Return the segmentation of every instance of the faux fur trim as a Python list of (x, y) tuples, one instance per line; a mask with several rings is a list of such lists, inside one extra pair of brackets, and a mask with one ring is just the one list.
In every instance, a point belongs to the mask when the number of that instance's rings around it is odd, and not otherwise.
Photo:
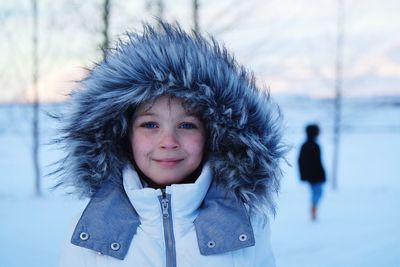
[(62, 117), (63, 129), (59, 140), (63, 145), (67, 153), (59, 168), (61, 186), (72, 186), (79, 195), (90, 197), (107, 180), (112, 179), (120, 183), (123, 168), (129, 159), (128, 138), (130, 117), (138, 105), (164, 94), (178, 97), (183, 99), (202, 116), (209, 134), (207, 154), (215, 180), (251, 207), (260, 210), (274, 210), (274, 194), (278, 192), (281, 172), (279, 165), (285, 150), (281, 142), (281, 117), (278, 107), (270, 100), (269, 93), (256, 87), (253, 75), (237, 63), (224, 47), (218, 44), (213, 38), (207, 39), (195, 33), (186, 33), (177, 25), (161, 23), (156, 27), (145, 24), (143, 33), (127, 33), (125, 41), (120, 41), (116, 48), (108, 51), (106, 59), (97, 64), (71, 95), (69, 110)]

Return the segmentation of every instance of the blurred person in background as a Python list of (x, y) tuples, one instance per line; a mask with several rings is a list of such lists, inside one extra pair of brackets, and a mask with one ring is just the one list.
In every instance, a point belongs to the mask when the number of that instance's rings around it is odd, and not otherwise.
[(306, 126), (306, 131), (307, 139), (303, 144), (301, 148), (298, 160), (298, 164), (300, 173), (300, 177), (301, 181), (308, 183), (310, 188), (311, 194), (311, 218), (314, 222), (317, 218), (317, 209), (322, 197), (323, 193), (323, 186), (326, 180), (325, 171), (321, 159), (321, 150), (319, 145), (316, 140), (320, 133), (320, 130), (317, 124), (310, 124)]

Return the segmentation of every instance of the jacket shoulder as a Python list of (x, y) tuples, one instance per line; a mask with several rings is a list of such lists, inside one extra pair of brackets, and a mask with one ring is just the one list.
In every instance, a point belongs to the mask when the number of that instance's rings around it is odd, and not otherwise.
[(74, 245), (90, 249), (119, 259), (123, 259), (127, 253), (132, 239), (140, 223), (138, 216), (130, 202), (123, 188), (111, 181), (109, 181), (101, 187), (97, 193), (92, 198), (88, 204), (78, 222), (72, 235), (71, 242)]

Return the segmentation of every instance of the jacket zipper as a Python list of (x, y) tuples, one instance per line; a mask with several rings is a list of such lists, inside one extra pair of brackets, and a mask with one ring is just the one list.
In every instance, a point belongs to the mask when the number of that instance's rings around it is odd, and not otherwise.
[(172, 219), (170, 203), (170, 199), (167, 194), (166, 195), (165, 189), (162, 189), (162, 195), (163, 196), (159, 197), (161, 206), (163, 222), (164, 234), (165, 245), (166, 253), (166, 267), (176, 267), (176, 252), (174, 235), (173, 230), (173, 223)]

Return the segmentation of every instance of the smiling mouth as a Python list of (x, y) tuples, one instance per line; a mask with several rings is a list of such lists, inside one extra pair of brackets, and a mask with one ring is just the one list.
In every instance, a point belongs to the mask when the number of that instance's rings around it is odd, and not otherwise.
[(172, 167), (177, 165), (182, 161), (184, 160), (182, 159), (153, 159), (153, 161), (154, 161), (160, 165), (163, 166), (168, 167)]

